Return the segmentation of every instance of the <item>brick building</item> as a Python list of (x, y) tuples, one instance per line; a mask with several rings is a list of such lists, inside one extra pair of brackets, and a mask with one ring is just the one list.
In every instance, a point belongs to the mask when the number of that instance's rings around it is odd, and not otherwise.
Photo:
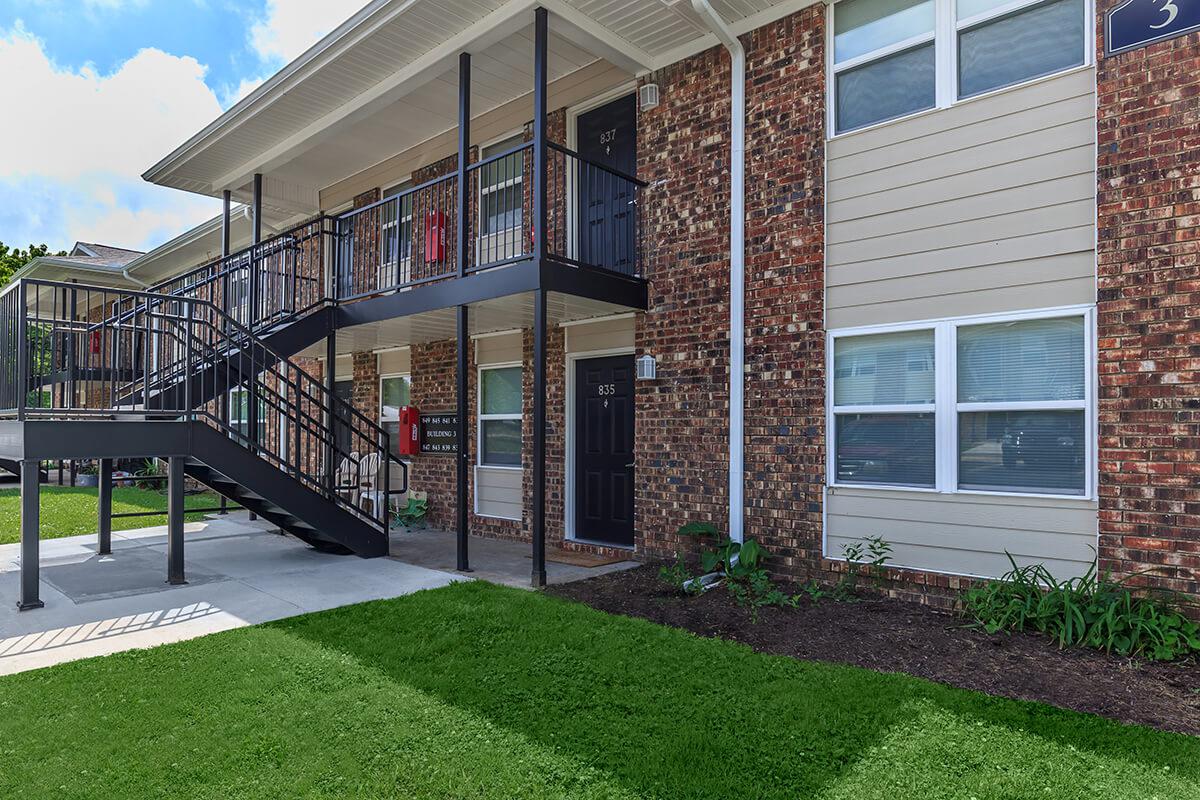
[[(765, 544), (777, 573), (827, 581), (843, 568), (845, 546), (878, 535), (890, 542), (897, 594), (944, 604), (970, 579), (999, 576), (1016, 563), (1044, 562), (1060, 578), (1084, 573), (1093, 562), (1150, 586), (1197, 595), (1200, 560), (1200, 261), (1193, 231), (1200, 216), (1200, 33), (1155, 31), (1085, 0), (935, 0), (662, 4), (643, 0), (624, 18), (612, 4), (549, 3), (549, 56), (539, 62), (532, 3), (457, 4), (453, 24), (432, 25), (443, 0), (374, 3), (145, 174), (154, 183), (244, 201), (282, 229), (317, 215), (328, 221), (324, 304), (334, 309), (326, 336), (297, 337), (291, 352), (359, 411), (386, 426), (413, 491), (428, 494), (431, 524), (463, 534), (549, 542), (547, 546), (656, 558), (674, 553), (680, 524), (700, 519)], [(456, 419), (454, 452), (400, 452), (398, 417), (403, 406)], [(163, 279), (191, 265), (175, 245), (133, 265)], [(552, 284), (518, 287), (527, 260)], [(732, 195), (738, 163), (745, 168), (740, 198)]]

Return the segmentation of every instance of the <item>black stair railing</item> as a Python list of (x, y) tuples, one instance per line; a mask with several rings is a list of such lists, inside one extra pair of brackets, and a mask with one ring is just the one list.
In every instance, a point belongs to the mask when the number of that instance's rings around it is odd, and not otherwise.
[[(148, 291), (152, 293), (194, 298), (212, 303), (227, 317), (256, 332), (288, 322), (325, 303), (329, 297), (325, 280), (335, 251), (331, 245), (335, 231), (335, 218), (322, 215), (285, 230), (262, 241), (151, 286)], [(130, 311), (137, 303), (137, 298), (131, 298), (117, 308), (118, 312)]]
[(22, 278), (0, 296), (0, 415), (25, 419), (115, 418), (192, 419), (206, 422), (309, 489), (387, 531), (391, 471), (405, 467), (389, 454), (389, 436), (383, 427), (328, 391), (323, 382), (265, 343), (207, 299)]

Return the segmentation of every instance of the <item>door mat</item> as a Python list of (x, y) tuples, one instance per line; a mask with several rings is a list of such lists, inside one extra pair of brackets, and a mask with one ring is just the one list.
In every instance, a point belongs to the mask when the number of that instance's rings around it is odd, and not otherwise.
[[(619, 563), (630, 560), (630, 557), (618, 556), (602, 556), (590, 553), (558, 549), (552, 550), (548, 549), (545, 557), (548, 562), (558, 563), (588, 568), (604, 566)], [(532, 559), (532, 554), (526, 554), (526, 558)]]

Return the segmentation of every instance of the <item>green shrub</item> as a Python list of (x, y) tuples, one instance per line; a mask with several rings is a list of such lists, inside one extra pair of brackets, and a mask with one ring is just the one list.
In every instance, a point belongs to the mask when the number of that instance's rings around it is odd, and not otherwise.
[[(760, 609), (767, 606), (795, 606), (798, 598), (789, 596), (774, 585), (763, 565), (767, 558), (767, 553), (754, 538), (738, 543), (727, 536), (722, 536), (715, 526), (706, 522), (690, 522), (678, 528), (678, 535), (700, 539), (712, 538), (717, 540), (714, 547), (701, 551), (701, 566), (704, 573), (719, 573), (723, 578), (728, 591), (737, 604), (750, 610), (753, 622), (757, 622)], [(677, 551), (675, 563), (660, 568), (659, 578), (681, 591), (691, 594), (701, 594), (705, 589), (699, 579), (691, 575), (682, 553)]]
[(1009, 554), (1013, 569), (1000, 579), (971, 588), (962, 597), (964, 614), (971, 619), (971, 625), (989, 633), (1029, 630), (1044, 633), (1061, 647), (1086, 646), (1125, 656), (1140, 656), (1154, 660), (1171, 660), (1200, 652), (1200, 626), (1161, 599), (1135, 595), (1120, 581), (1113, 581), (1107, 572), (1098, 574), (1094, 563), (1084, 576), (1058, 582), (1041, 563), (1018, 567)]
[(892, 548), (891, 544), (880, 536), (873, 536), (844, 545), (843, 552), (846, 559), (846, 572), (834, 588), (833, 594), (836, 599), (844, 601), (856, 599), (859, 580), (865, 572), (881, 589), (884, 585), (885, 567), (891, 556)]

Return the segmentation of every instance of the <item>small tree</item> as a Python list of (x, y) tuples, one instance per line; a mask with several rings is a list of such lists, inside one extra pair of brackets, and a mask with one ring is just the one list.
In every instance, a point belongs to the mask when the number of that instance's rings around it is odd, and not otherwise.
[[(11, 248), (0, 241), (0, 286), (6, 285), (11, 279), (14, 273), (34, 258), (50, 255), (48, 246), (44, 244), (38, 245), (30, 244), (27, 249)], [(66, 251), (59, 251), (51, 255), (66, 256)]]

